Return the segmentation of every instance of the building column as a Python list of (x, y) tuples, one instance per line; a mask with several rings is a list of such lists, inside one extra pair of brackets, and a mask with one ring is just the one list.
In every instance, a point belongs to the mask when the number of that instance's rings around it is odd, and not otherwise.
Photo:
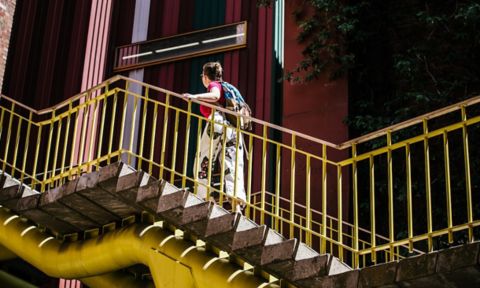
[[(124, 137), (122, 145), (122, 148), (127, 149), (131, 149), (131, 152), (136, 153), (138, 152), (138, 135), (140, 124), (140, 120), (141, 102), (137, 102), (136, 110), (134, 106), (134, 97), (129, 97), (127, 105), (126, 119), (124, 128), (124, 135), (129, 135), (133, 132), (133, 138), (132, 147), (129, 147), (130, 137)], [(147, 40), (150, 9), (150, 0), (137, 0), (135, 4), (135, 12), (131, 43), (141, 42)], [(129, 78), (131, 78), (143, 82), (144, 78), (144, 68), (129, 71)], [(135, 94), (142, 95), (142, 86), (134, 83), (129, 84), (129, 91)], [(129, 164), (135, 167), (136, 160), (134, 157)], [(127, 163), (127, 157), (122, 155), (122, 160)], [(137, 115), (135, 119), (132, 119), (133, 115)]]

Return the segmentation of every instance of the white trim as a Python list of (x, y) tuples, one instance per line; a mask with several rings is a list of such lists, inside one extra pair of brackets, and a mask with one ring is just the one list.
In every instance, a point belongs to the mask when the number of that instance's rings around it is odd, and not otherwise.
[(23, 230), (20, 235), (21, 235), (22, 238), (25, 234), (26, 234), (31, 230), (37, 228), (34, 226), (29, 226), (29, 227)]
[(199, 45), (201, 43), (197, 42), (192, 42), (194, 43), (191, 43), (175, 46), (162, 49), (155, 50), (156, 53), (160, 53), (169, 51), (179, 49), (195, 46)]
[(245, 35), (245, 33), (237, 33), (239, 34), (230, 35), (217, 38), (205, 40), (202, 41), (202, 44), (211, 43), (211, 42), (215, 42), (232, 38), (240, 37)]
[(19, 217), (18, 215), (14, 215), (10, 217), (4, 221), (3, 225), (5, 226), (9, 224), (9, 222), (10, 222), (15, 219)]
[(43, 240), (43, 241), (39, 243), (38, 248), (40, 248), (46, 243), (49, 241), (54, 239), (54, 237), (49, 237)]
[(149, 52), (140, 53), (126, 56), (122, 57), (122, 60), (131, 59), (131, 58), (140, 57), (153, 54), (153, 52), (151, 51), (147, 51)]

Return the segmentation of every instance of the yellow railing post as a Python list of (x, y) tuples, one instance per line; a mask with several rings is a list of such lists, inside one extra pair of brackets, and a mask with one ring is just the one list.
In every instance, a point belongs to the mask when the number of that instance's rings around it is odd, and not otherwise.
[(338, 248), (338, 257), (342, 262), (343, 260), (343, 246), (342, 248), (343, 242), (343, 207), (342, 202), (343, 204), (342, 187), (342, 166), (338, 164), (337, 169), (337, 209), (338, 227), (337, 236), (339, 245)]
[(428, 135), (428, 120), (424, 118), (423, 122), (424, 142), (424, 150), (425, 172), (425, 181), (427, 217), (428, 248), (428, 252), (431, 252), (433, 248), (432, 237), (432, 214), (431, 199), (431, 195), (430, 160), (430, 154), (428, 138), (427, 133)]
[(214, 108), (212, 108), (209, 122), (210, 126), (208, 127), (210, 131), (209, 138), (208, 164), (206, 177), (207, 177), (206, 195), (206, 199), (209, 199), (211, 191), (213, 164), (213, 156), (214, 151), (213, 142), (215, 135), (215, 112), (216, 112)]
[[(102, 105), (102, 110), (101, 115), (102, 113), (99, 131), (98, 145), (97, 152), (97, 167), (101, 166), (100, 165), (100, 160), (102, 153), (103, 140), (105, 127), (105, 122), (107, 103), (107, 98), (109, 95), (109, 83), (107, 82), (105, 86), (105, 98), (103, 98), (103, 103), (100, 102), (99, 105)], [(113, 126), (113, 123), (110, 124)]]
[[(253, 137), (250, 133), (249, 139), (248, 152), (248, 157), (247, 180), (247, 201), (250, 205), (251, 197), (252, 185), (253, 165), (253, 148), (254, 150), (253, 141)], [(251, 210), (249, 206), (247, 206), (245, 214), (248, 217), (250, 217), (250, 210)]]
[[(107, 160), (107, 164), (110, 164), (111, 160), (111, 156), (113, 144), (114, 126), (116, 114), (116, 110), (118, 98), (118, 89), (116, 89), (114, 95), (113, 99), (112, 112), (110, 124), (110, 128), (109, 139), (108, 149), (107, 154), (108, 152)], [(122, 149), (121, 142), (118, 143), (120, 143), (119, 150), (121, 150)], [(123, 126), (121, 130), (122, 132), (123, 130)]]
[(447, 131), (444, 131), (443, 136), (444, 153), (445, 179), (446, 197), (447, 219), (447, 223), (449, 231), (448, 232), (448, 239), (449, 243), (453, 243), (453, 236), (452, 229), (453, 225), (452, 216), (451, 193), (450, 169), (449, 154), (449, 147), (448, 136)]
[[(57, 130), (57, 135), (55, 143), (55, 149), (54, 151), (52, 172), (51, 176), (52, 178), (55, 177), (56, 173), (57, 164), (58, 158), (59, 145), (60, 141), (60, 137), (62, 130), (63, 127), (62, 122), (62, 117), (59, 117), (58, 121)], [(50, 187), (53, 188), (55, 184), (56, 183), (50, 182)]]
[[(237, 204), (238, 204), (236, 199), (238, 194), (237, 191), (239, 188), (237, 185), (237, 179), (239, 171), (238, 170), (238, 165), (240, 142), (241, 132), (240, 126), (241, 122), (238, 115), (237, 116), (237, 123), (235, 132), (236, 136), (235, 151), (235, 161), (234, 184), (233, 199), (232, 203), (235, 208)], [(242, 157), (244, 156), (243, 154)]]
[(128, 99), (129, 95), (128, 90), (129, 92), (128, 86), (128, 82), (124, 93), (124, 97), (122, 110), (122, 114), (120, 124), (121, 122), (120, 128), (119, 147), (120, 155), (120, 159), (122, 159), (122, 155), (126, 147), (124, 147), (124, 139), (125, 135), (124, 134), (126, 117), (128, 108)]
[(149, 99), (149, 87), (145, 87), (145, 99), (146, 99), (141, 107), (143, 108), (141, 123), (140, 139), (139, 150), (138, 169), (142, 169), (142, 161), (144, 157), (143, 153), (144, 151), (145, 128), (147, 116)]
[(192, 106), (192, 102), (188, 100), (187, 105), (187, 113), (186, 118), (187, 116), (186, 123), (185, 136), (184, 155), (183, 170), (182, 184), (182, 188), (186, 187), (187, 172), (188, 162), (188, 157), (189, 143), (190, 135), (191, 119), (191, 115), (192, 111), (191, 110)]
[(464, 155), (465, 177), (467, 208), (468, 232), (468, 241), (471, 242), (473, 241), (473, 228), (471, 225), (473, 221), (472, 195), (471, 188), (470, 160), (469, 151), (469, 141), (467, 127), (466, 125), (467, 117), (465, 106), (461, 106), (461, 114), (463, 123), (462, 128), (463, 143)]
[[(311, 239), (312, 235), (311, 232), (312, 228), (311, 207), (311, 157), (307, 154), (306, 161), (306, 173), (305, 171), (306, 177), (306, 221), (305, 219), (306, 227), (306, 244), (310, 246), (311, 246)], [(325, 247), (326, 231), (325, 222), (326, 224), (326, 218), (322, 228), (322, 240), (323, 244), (322, 247)], [(325, 253), (323, 248), (322, 254), (324, 254)]]
[(48, 140), (46, 150), (47, 151), (46, 153), (45, 164), (43, 174), (43, 181), (41, 185), (41, 192), (45, 191), (45, 183), (47, 179), (48, 169), (50, 155), (52, 138), (53, 137), (54, 123), (53, 118), (54, 120), (55, 115), (55, 111), (53, 111), (52, 114), (52, 118), (50, 121), (50, 126)]
[[(223, 135), (224, 135), (221, 140), (222, 142), (221, 149), (220, 162), (221, 160), (220, 168), (221, 166), (220, 173), (220, 186), (219, 205), (223, 205), (224, 199), (225, 187), (224, 183), (225, 177), (225, 167), (226, 147), (226, 141), (227, 137), (226, 137), (228, 130), (227, 132), (228, 127), (223, 125), (222, 129)], [(236, 180), (236, 176), (235, 174), (235, 178)]]
[(198, 121), (196, 137), (196, 146), (195, 159), (194, 164), (195, 162), (194, 169), (194, 190), (198, 195), (199, 182), (198, 184), (199, 174), (199, 168), (201, 164), (199, 159), (200, 153), (200, 143), (202, 135), (202, 118), (199, 118)]
[(359, 226), (358, 219), (358, 174), (357, 176), (358, 170), (357, 163), (355, 159), (357, 156), (357, 152), (356, 145), (355, 142), (352, 146), (352, 158), (354, 159), (352, 163), (352, 172), (353, 200), (353, 218), (354, 224), (353, 222), (352, 240), (354, 257), (353, 262), (353, 268), (359, 268), (359, 248), (358, 241), (359, 243), (358, 234), (358, 224)]
[(395, 242), (394, 215), (394, 208), (393, 185), (393, 163), (391, 145), (392, 147), (392, 142), (391, 131), (387, 131), (387, 145), (388, 149), (387, 156), (387, 174), (388, 180), (387, 178), (388, 188), (388, 212), (389, 234), (389, 240), (391, 245), (390, 248), (390, 261), (394, 261), (394, 248), (393, 243)]
[(291, 146), (291, 157), (290, 190), (290, 210), (289, 208), (290, 214), (289, 237), (294, 239), (294, 227), (293, 222), (294, 224), (295, 208), (295, 161), (296, 139), (296, 135), (292, 133)]
[[(21, 174), (20, 178), (20, 182), (22, 182), (22, 184), (24, 179), (26, 168), (26, 166), (29, 149), (30, 143), (30, 135), (32, 123), (32, 119), (33, 115), (32, 111), (30, 111), (29, 114), (27, 129), (27, 131), (25, 139), (25, 145), (23, 153), (23, 160)], [(0, 123), (1, 125), (1, 120)]]
[(100, 139), (96, 139), (97, 125), (98, 111), (99, 101), (97, 98), (93, 98), (95, 99), (89, 101), (92, 102), (93, 100), (93, 111), (90, 112), (91, 116), (93, 119), (91, 122), (91, 129), (90, 134), (89, 153), (87, 157), (88, 164), (86, 168), (87, 171), (90, 172), (92, 171), (91, 162), (94, 158), (95, 153), (94, 152), (95, 149), (94, 144), (95, 144), (97, 140), (100, 141)]
[[(264, 223), (264, 218), (265, 202), (266, 196), (265, 198), (266, 188), (266, 173), (267, 151), (267, 126), (263, 126), (262, 148), (262, 156), (261, 187), (261, 203), (260, 224), (263, 225)], [(238, 123), (241, 121), (237, 121)]]
[(328, 195), (327, 188), (327, 147), (324, 143), (322, 146), (322, 201), (322, 228), (321, 233), (323, 237), (322, 236), (321, 243), (321, 254), (327, 253), (326, 252), (326, 242), (327, 220), (327, 193)]
[(89, 117), (89, 106), (91, 95), (91, 90), (86, 96), (83, 104), (83, 108), (79, 111), (82, 111), (83, 113), (80, 138), (80, 151), (78, 160), (77, 173), (79, 176), (82, 172), (83, 168), (81, 164), (84, 163), (85, 159), (84, 154), (85, 152), (87, 133), (88, 122), (87, 121)]
[(278, 143), (276, 146), (276, 157), (275, 188), (275, 219), (275, 230), (278, 230), (279, 228), (280, 205), (280, 198), (281, 194), (280, 190), (281, 171), (281, 147)]
[(168, 117), (170, 102), (170, 94), (166, 94), (166, 97), (164, 111), (164, 119), (162, 135), (162, 140), (160, 166), (159, 178), (164, 180), (164, 176), (163, 174), (165, 166), (165, 160), (166, 146), (168, 123)]
[(373, 155), (370, 155), (369, 161), (370, 177), (370, 220), (371, 228), (370, 226), (371, 234), (370, 232), (371, 238), (371, 243), (370, 243), (372, 251), (371, 252), (371, 261), (375, 263), (376, 261), (376, 250), (375, 252), (376, 244), (376, 236), (375, 203), (375, 168), (374, 159)]
[(40, 150), (41, 143), (42, 125), (40, 125), (38, 131), (36, 144), (35, 149), (35, 153), (33, 165), (32, 175), (33, 179), (32, 178), (31, 188), (34, 189), (36, 184), (37, 177), (36, 174), (38, 165), (38, 158)]
[(16, 163), (18, 154), (18, 150), (21, 133), (22, 127), (22, 118), (18, 117), (17, 131), (15, 139), (14, 154), (13, 154), (12, 170), (11, 175), (12, 173), (12, 177), (14, 176), (14, 172), (16, 169)]
[(407, 192), (406, 190), (407, 196), (406, 194), (407, 200), (407, 220), (409, 244), (409, 252), (413, 252), (413, 218), (412, 195), (412, 186), (411, 163), (411, 153), (410, 144), (406, 144), (405, 148), (406, 154), (406, 182), (407, 180), (406, 186)]
[[(78, 131), (77, 133), (79, 119), (80, 115), (80, 109), (77, 108), (75, 112), (75, 117), (73, 135), (72, 145), (73, 145), (71, 152), (70, 161), (70, 165), (69, 176), (71, 179), (73, 171), (73, 166), (77, 164), (78, 164), (79, 160), (75, 158), (78, 156), (78, 151), (75, 150), (77, 138)], [(71, 108), (73, 104), (71, 101), (69, 104), (70, 109), (73, 109)], [(77, 161), (77, 163), (73, 162)]]
[(134, 94), (132, 94), (133, 100), (133, 109), (131, 121), (131, 126), (130, 133), (128, 141), (129, 139), (127, 162), (130, 165), (132, 165), (132, 153), (136, 153), (136, 151), (133, 151), (133, 141), (138, 139), (134, 139), (137, 113), (138, 101), (138, 97)]
[(171, 156), (172, 158), (171, 169), (170, 182), (174, 184), (175, 176), (175, 170), (177, 154), (177, 146), (179, 130), (178, 124), (179, 120), (179, 110), (176, 110), (175, 117), (174, 129), (173, 140), (172, 150), (173, 149)]
[(148, 168), (149, 174), (152, 174), (153, 168), (154, 155), (155, 147), (155, 139), (157, 127), (158, 111), (158, 105), (156, 102), (154, 105), (153, 117), (152, 120), (153, 126), (152, 124), (150, 147), (149, 166), (149, 170)]
[[(71, 102), (69, 102), (69, 108), (67, 114), (67, 119), (65, 136), (63, 140), (64, 142), (61, 162), (60, 173), (62, 176), (64, 172), (66, 167), (66, 158), (69, 135), (70, 131), (71, 119), (72, 114), (71, 113), (72, 109)], [(64, 183), (64, 180), (62, 180), (62, 183)], [(71, 148), (72, 150), (74, 149), (72, 148)]]

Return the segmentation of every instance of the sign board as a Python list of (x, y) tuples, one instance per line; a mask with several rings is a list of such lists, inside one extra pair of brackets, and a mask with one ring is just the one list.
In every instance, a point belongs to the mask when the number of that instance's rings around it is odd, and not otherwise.
[(116, 48), (116, 52), (114, 68), (115, 72), (141, 68), (144, 67), (173, 61), (237, 49), (246, 47), (247, 33), (247, 22), (242, 22), (211, 28), (154, 40), (140, 42)]

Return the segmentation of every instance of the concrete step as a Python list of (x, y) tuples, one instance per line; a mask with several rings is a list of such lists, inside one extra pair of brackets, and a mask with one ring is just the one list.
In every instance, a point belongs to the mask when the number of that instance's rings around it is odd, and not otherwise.
[(22, 197), (24, 185), (23, 187), (19, 181), (13, 178), (9, 175), (5, 173), (0, 175), (0, 185), (1, 189), (0, 198), (0, 204), (10, 209), (15, 210), (17, 205), (18, 200)]

